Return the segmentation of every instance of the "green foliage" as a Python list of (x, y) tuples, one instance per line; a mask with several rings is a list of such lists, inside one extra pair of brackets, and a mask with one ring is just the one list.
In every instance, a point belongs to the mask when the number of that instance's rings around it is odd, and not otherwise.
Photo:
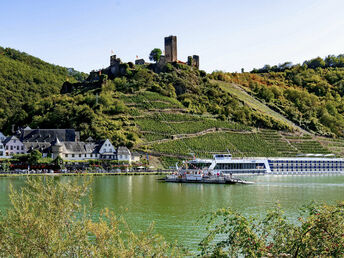
[(157, 48), (155, 48), (150, 52), (149, 59), (152, 61), (158, 62), (159, 61), (162, 54), (162, 53), (161, 49)]
[(211, 157), (213, 153), (230, 151), (234, 156), (258, 157), (261, 156), (278, 156), (279, 154), (275, 147), (269, 146), (265, 140), (259, 134), (251, 133), (228, 133), (221, 132), (217, 133), (211, 133), (201, 136), (172, 141), (161, 143), (155, 143), (150, 146), (155, 151), (168, 154), (181, 155), (179, 154), (187, 155), (191, 152), (195, 152), (199, 157)]
[[(302, 65), (286, 66), (282, 69), (265, 68), (253, 71), (255, 74), (223, 74), (222, 77), (226, 76), (226, 81), (233, 82), (242, 85), (246, 91), (258, 98), (266, 102), (267, 105), (280, 113), (296, 124), (305, 129), (318, 134), (328, 136), (344, 136), (342, 129), (344, 125), (343, 106), (343, 98), (344, 94), (343, 87), (344, 70), (341, 63), (344, 59), (342, 55), (336, 57), (330, 56), (325, 59), (317, 58), (307, 61)], [(219, 73), (214, 73), (212, 77), (219, 78)]]
[[(192, 116), (188, 115), (179, 115), (179, 119), (183, 119), (185, 116), (185, 120), (176, 121), (172, 119), (168, 119), (173, 116), (172, 115), (159, 114), (161, 115), (157, 115), (136, 120), (137, 123), (142, 131), (149, 131), (159, 133), (163, 133), (171, 135), (180, 134), (187, 134), (200, 132), (209, 129), (214, 128), (216, 129), (221, 128), (237, 130), (247, 129), (249, 128), (240, 124), (226, 121), (222, 121), (213, 119), (199, 118), (195, 118), (192, 121)], [(176, 114), (172, 117), (178, 117)]]
[(34, 165), (37, 164), (42, 157), (42, 152), (41, 154), (38, 150), (34, 150), (32, 151), (31, 151), (28, 158), (28, 162), (30, 165)]
[(203, 217), (203, 221), (207, 222), (208, 226), (208, 234), (200, 244), (202, 251), (202, 255), (208, 257), (235, 257), (239, 256), (260, 257), (340, 257), (344, 255), (344, 203), (338, 203), (337, 205), (315, 204), (310, 205), (301, 210), (298, 223), (290, 222), (283, 212), (278, 206), (271, 210), (261, 219), (254, 217), (246, 217), (230, 208), (226, 209), (220, 209), (210, 214)]
[(39, 59), (18, 51), (8, 48), (5, 49), (0, 47), (0, 99), (2, 100), (0, 104), (0, 128), (6, 133), (10, 133), (12, 123), (13, 124), (19, 125), (17, 122), (30, 119), (26, 109), (26, 105), (36, 101), (44, 97), (50, 96), (59, 92), (64, 81), (69, 80), (75, 83), (76, 79), (81, 79), (85, 76), (73, 70), (58, 66), (49, 64)]
[(11, 188), (10, 194), (11, 206), (6, 213), (0, 215), (0, 257), (60, 257), (64, 256), (73, 257), (135, 257), (148, 256), (152, 257), (173, 256), (180, 256), (186, 254), (184, 250), (174, 245), (166, 243), (162, 236), (154, 234), (152, 225), (147, 230), (137, 234), (132, 231), (123, 218), (118, 217), (107, 209), (99, 213), (95, 217), (85, 213), (85, 207), (81, 201), (90, 197), (88, 190), (89, 180), (85, 180), (80, 184), (75, 179), (63, 184), (49, 177), (34, 178), (27, 179), (27, 185), (17, 192)]

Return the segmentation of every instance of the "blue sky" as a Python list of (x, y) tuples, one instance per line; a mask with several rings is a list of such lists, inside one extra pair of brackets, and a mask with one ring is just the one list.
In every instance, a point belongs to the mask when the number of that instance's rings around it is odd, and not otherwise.
[(246, 71), (268, 64), (272, 65), (289, 61), (296, 63), (315, 57), (344, 53), (344, 1), (340, 0), (284, 0), (262, 0), (258, 1), (248, 0), (214, 0), (210, 1), (196, 0), (165, 0), (161, 1), (145, 0), (109, 0), (101, 1), (79, 0), (60, 0), (56, 1), (46, 0), (0, 0), (0, 46), (14, 48), (31, 54), (51, 63), (74, 68), (84, 72), (108, 66), (111, 49), (124, 61), (134, 61), (137, 55), (148, 60), (149, 51), (156, 47), (163, 49), (163, 37), (170, 35), (178, 35), (178, 59), (185, 61), (188, 55), (196, 54), (200, 55), (200, 68), (210, 72), (214, 70), (222, 70), (230, 72), (239, 71), (244, 67)]

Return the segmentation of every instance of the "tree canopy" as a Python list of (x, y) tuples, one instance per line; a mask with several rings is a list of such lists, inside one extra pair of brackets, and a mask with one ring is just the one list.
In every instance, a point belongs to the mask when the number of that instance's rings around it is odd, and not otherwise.
[(152, 61), (158, 62), (159, 61), (162, 54), (162, 53), (161, 49), (157, 48), (155, 48), (150, 52), (149, 59)]

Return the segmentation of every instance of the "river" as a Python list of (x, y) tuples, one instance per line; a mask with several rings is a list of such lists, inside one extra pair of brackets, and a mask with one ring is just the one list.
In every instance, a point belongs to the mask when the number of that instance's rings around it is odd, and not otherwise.
[[(204, 225), (198, 225), (197, 221), (200, 215), (218, 208), (231, 207), (247, 215), (260, 216), (278, 201), (290, 219), (296, 219), (298, 208), (313, 201), (323, 201), (329, 203), (344, 200), (344, 175), (298, 176), (258, 176), (246, 178), (256, 183), (252, 185), (215, 185), (164, 183), (156, 180), (160, 176), (107, 176), (95, 177), (92, 183), (93, 201), (96, 209), (107, 207), (124, 216), (133, 229), (140, 230), (145, 229), (153, 220), (155, 224), (155, 231), (160, 233), (169, 241), (177, 240), (182, 244), (194, 250), (204, 235)], [(9, 207), (8, 191), (11, 183), (17, 189), (25, 183), (25, 177), (5, 177), (0, 179), (0, 209), (4, 210)], [(70, 180), (71, 177), (60, 177), (59, 180)]]

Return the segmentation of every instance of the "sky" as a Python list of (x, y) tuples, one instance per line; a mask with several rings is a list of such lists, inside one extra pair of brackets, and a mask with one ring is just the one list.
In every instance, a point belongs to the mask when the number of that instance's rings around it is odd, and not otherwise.
[(81, 0), (0, 0), (0, 46), (14, 48), (40, 58), (45, 61), (85, 72), (109, 66), (109, 57), (112, 51), (125, 62), (134, 61), (137, 56), (148, 61), (149, 52), (154, 48), (164, 48), (164, 37), (176, 34), (178, 45), (178, 59), (185, 62), (188, 55), (200, 55), (200, 68), (209, 72), (216, 70), (231, 72), (240, 71), (242, 67), (247, 71), (262, 67), (266, 64), (274, 65), (288, 61), (299, 63), (318, 56), (324, 57), (330, 54), (338, 55), (344, 53), (344, 0), (338, 0), (191, 0), (105, 0), (101, 1)]

